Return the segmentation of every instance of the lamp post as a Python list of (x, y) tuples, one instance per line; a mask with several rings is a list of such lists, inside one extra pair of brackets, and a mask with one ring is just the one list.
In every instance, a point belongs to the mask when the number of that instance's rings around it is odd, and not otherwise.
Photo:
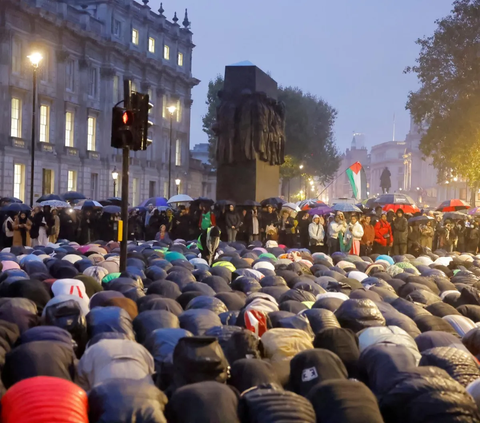
[(34, 199), (33, 201), (34, 193), (34, 186), (35, 146), (35, 140), (36, 118), (36, 108), (37, 86), (37, 71), (39, 64), (42, 59), (42, 54), (35, 52), (28, 56), (32, 66), (33, 72), (33, 89), (32, 112), (32, 121), (31, 144), (31, 162), (30, 195), (30, 206), (33, 207)]
[(179, 194), (179, 190), (181, 182), (181, 180), (177, 178), (178, 179), (175, 179), (176, 188), (176, 192), (177, 196)]
[(170, 105), (172, 106), (167, 107), (167, 109), (170, 114), (170, 137), (169, 158), (168, 179), (168, 198), (171, 198), (171, 174), (172, 158), (172, 154), (173, 132), (173, 116), (176, 110), (176, 106)]
[(119, 174), (116, 168), (116, 166), (114, 166), (114, 168), (112, 172), (111, 173), (113, 181), (113, 197), (116, 197), (116, 184)]

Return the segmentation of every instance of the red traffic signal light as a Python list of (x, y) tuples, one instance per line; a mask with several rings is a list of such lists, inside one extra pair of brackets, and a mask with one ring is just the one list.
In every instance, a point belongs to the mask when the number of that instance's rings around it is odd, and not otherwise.
[(133, 124), (133, 113), (130, 111), (124, 111), (122, 117), (122, 121), (124, 124), (129, 126)]

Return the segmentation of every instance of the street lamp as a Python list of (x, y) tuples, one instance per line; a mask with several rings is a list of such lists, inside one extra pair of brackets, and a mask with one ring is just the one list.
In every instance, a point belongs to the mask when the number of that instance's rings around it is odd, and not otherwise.
[(457, 176), (456, 178), (455, 176), (453, 179), (454, 182), (457, 182), (458, 180)]
[(32, 121), (31, 144), (31, 167), (30, 190), (30, 206), (33, 207), (34, 185), (35, 147), (35, 140), (36, 118), (36, 108), (37, 86), (37, 70), (42, 59), (42, 55), (38, 52), (35, 52), (28, 56), (27, 56), (32, 66), (33, 74), (33, 90), (32, 113)]
[(179, 190), (181, 182), (181, 180), (177, 178), (178, 179), (175, 179), (176, 188), (176, 192), (177, 196), (179, 194)]
[(302, 163), (299, 167), (300, 171), (301, 170), (305, 167), (304, 166)]
[(173, 133), (173, 117), (176, 110), (176, 106), (172, 105), (167, 107), (167, 109), (170, 114), (170, 139), (169, 158), (168, 179), (168, 198), (171, 198), (171, 177), (172, 155)]
[(116, 184), (119, 174), (115, 166), (112, 172), (111, 173), (113, 181), (113, 196), (116, 197)]

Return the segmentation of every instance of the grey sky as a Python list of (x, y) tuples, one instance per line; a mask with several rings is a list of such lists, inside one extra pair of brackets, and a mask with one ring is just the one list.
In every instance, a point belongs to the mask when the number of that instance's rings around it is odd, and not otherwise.
[[(168, 0), (163, 2), (166, 16), (171, 19), (175, 10), (183, 21), (184, 8), (188, 8), (195, 42), (193, 69), (194, 76), (203, 82), (193, 90), (191, 133), (191, 145), (206, 141), (201, 119), (206, 110), (205, 101), (208, 83), (216, 74), (223, 73), (225, 65), (248, 60), (264, 70), (269, 71), (279, 84), (297, 86), (321, 97), (338, 110), (335, 137), (340, 150), (348, 146), (352, 138), (352, 131), (365, 133), (367, 146), (391, 140), (394, 112), (396, 116), (396, 139), (403, 139), (409, 128), (409, 115), (405, 108), (408, 91), (417, 88), (416, 76), (402, 74), (406, 65), (412, 65), (419, 51), (414, 42), (417, 38), (432, 34), (435, 28), (434, 20), (448, 14), (451, 9), (452, 0), (217, 0)], [(160, 0), (151, 0), (149, 4), (155, 12), (160, 5)]]

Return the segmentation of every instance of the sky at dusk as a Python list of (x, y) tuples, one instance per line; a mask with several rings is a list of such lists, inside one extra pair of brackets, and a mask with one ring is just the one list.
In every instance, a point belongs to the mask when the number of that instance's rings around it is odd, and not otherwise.
[[(162, 3), (169, 21), (176, 10), (181, 21), (187, 7), (194, 37), (193, 75), (202, 81), (193, 91), (191, 130), (191, 145), (208, 141), (202, 130), (202, 117), (206, 111), (205, 100), (209, 81), (218, 74), (223, 74), (225, 65), (248, 60), (267, 72), (281, 85), (298, 87), (322, 98), (338, 110), (338, 116), (335, 128), (335, 136), (340, 152), (350, 145), (353, 131), (364, 133), (367, 147), (393, 139), (393, 115), (396, 120), (396, 140), (403, 139), (408, 131), (410, 119), (405, 107), (408, 92), (418, 87), (416, 77), (402, 73), (406, 66), (413, 65), (420, 48), (414, 43), (417, 38), (433, 34), (436, 19), (446, 15), (451, 11), (452, 0), (241, 0), (167, 0)], [(155, 12), (160, 5), (160, 0), (151, 0), (149, 5)]]

